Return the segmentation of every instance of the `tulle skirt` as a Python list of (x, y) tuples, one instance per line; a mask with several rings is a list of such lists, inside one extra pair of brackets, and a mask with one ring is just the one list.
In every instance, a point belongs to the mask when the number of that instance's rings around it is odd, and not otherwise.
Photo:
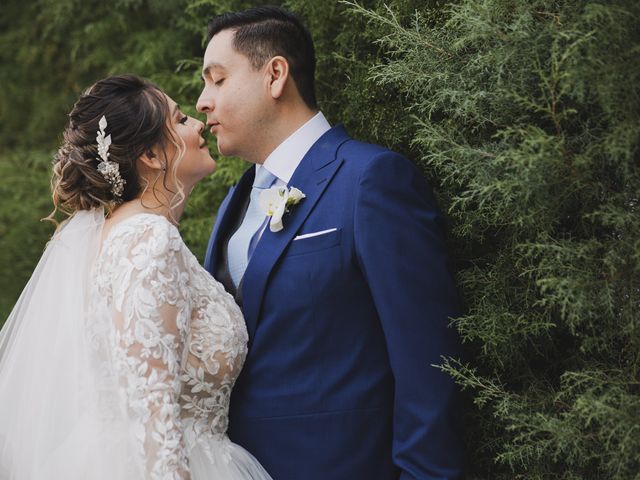
[(244, 448), (232, 442), (225, 436), (207, 436), (199, 439), (189, 453), (189, 466), (192, 480), (272, 480), (270, 476), (255, 458)]
[[(136, 455), (135, 439), (131, 435), (129, 425), (97, 421), (95, 417), (85, 416), (68, 429), (60, 428), (56, 430), (58, 439), (47, 438), (48, 449), (40, 445), (36, 445), (37, 455), (31, 456), (24, 446), (23, 438), (3, 439), (4, 447), (0, 453), (0, 480), (139, 480), (149, 478)], [(24, 438), (34, 439), (25, 432)], [(36, 441), (44, 442), (44, 438), (39, 437)]]
[(183, 439), (186, 448), (190, 472), (192, 480), (273, 480), (254, 456), (242, 447), (232, 442), (225, 433), (212, 433), (204, 422), (198, 421), (192, 418), (184, 418), (182, 423)]
[[(49, 456), (39, 462), (32, 462), (15, 465), (7, 471), (6, 462), (0, 462), (0, 479), (23, 480), (138, 480), (150, 478), (135, 454), (135, 441), (131, 436), (127, 425), (107, 425), (90, 421), (77, 423), (75, 427), (59, 445), (53, 446)], [(270, 476), (255, 458), (244, 448), (230, 441), (226, 435), (209, 435), (202, 435), (192, 443), (188, 452), (188, 461), (191, 480), (273, 480)]]

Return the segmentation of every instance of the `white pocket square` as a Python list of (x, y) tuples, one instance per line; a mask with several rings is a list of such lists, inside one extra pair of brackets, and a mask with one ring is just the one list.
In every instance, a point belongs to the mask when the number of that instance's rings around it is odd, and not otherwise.
[(299, 240), (309, 238), (326, 234), (333, 232), (337, 230), (337, 228), (332, 228), (326, 230), (315, 232), (300, 235), (296, 236), (293, 240)]

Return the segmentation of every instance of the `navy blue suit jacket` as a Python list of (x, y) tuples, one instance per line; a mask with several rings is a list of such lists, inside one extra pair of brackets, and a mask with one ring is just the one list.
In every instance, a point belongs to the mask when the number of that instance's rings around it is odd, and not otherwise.
[[(431, 365), (442, 363), (442, 356), (460, 356), (459, 338), (447, 324), (458, 308), (454, 285), (449, 272), (440, 215), (430, 189), (411, 161), (385, 148), (352, 140), (340, 125), (326, 132), (308, 151), (289, 182), (307, 195), (283, 217), (284, 229), (276, 233), (266, 229), (249, 263), (241, 287), (243, 309), (250, 338), (248, 358), (234, 388), (230, 408), (230, 438), (250, 451), (276, 480), (452, 479), (461, 477), (463, 458), (458, 393), (452, 379)], [(256, 172), (252, 166), (227, 196), (218, 212), (204, 265), (212, 274), (219, 259), (218, 246), (227, 238)], [(333, 232), (298, 240), (294, 236), (336, 228)]]

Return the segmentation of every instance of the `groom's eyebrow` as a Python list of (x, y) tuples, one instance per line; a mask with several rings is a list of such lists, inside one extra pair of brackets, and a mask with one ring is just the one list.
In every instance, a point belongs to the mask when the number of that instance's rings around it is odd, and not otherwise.
[(204, 81), (205, 76), (210, 76), (212, 70), (218, 69), (219, 70), (224, 70), (224, 67), (220, 64), (215, 62), (208, 65), (202, 70), (201, 79)]

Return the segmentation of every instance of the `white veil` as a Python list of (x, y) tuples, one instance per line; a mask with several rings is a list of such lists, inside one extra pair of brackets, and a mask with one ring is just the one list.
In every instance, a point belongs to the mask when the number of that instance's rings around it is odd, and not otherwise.
[(0, 478), (4, 480), (87, 480), (139, 479), (145, 477), (144, 470), (132, 456), (135, 450), (118, 383), (110, 373), (107, 337), (94, 327), (108, 328), (105, 322), (92, 317), (88, 308), (92, 265), (98, 252), (104, 217), (102, 209), (77, 212), (60, 227), (48, 244), (38, 265), (0, 333)]

